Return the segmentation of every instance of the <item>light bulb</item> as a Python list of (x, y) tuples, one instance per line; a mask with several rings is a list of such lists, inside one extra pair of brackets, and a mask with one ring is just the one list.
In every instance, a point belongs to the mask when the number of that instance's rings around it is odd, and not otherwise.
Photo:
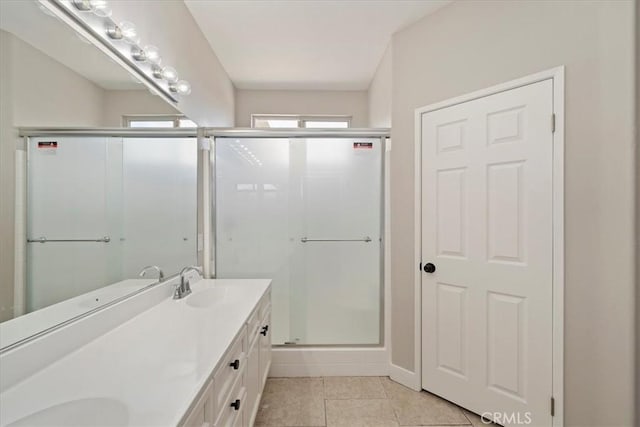
[(144, 54), (147, 61), (152, 64), (158, 65), (161, 63), (161, 59), (160, 55), (159, 50), (156, 46), (150, 45), (146, 45), (143, 49)]
[(172, 67), (167, 66), (162, 69), (161, 73), (161, 77), (169, 83), (176, 83), (178, 80), (178, 75), (176, 70)]
[(138, 33), (135, 27), (132, 23), (126, 21), (119, 24), (119, 27), (124, 41), (130, 44), (137, 44), (139, 41)]
[(185, 80), (181, 80), (176, 83), (171, 85), (175, 88), (175, 92), (176, 92), (181, 95), (189, 95), (191, 92), (191, 87), (189, 82)]
[(93, 12), (96, 16), (103, 17), (111, 17), (112, 11), (108, 4), (106, 0), (89, 0), (90, 5)]

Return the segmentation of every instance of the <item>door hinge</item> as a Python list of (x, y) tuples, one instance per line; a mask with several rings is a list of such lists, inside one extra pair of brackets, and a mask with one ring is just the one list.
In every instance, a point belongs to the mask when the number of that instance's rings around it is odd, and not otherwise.
[(557, 115), (553, 114), (551, 116), (551, 127), (552, 133), (555, 133), (556, 127), (556, 116)]
[(555, 417), (555, 401), (554, 397), (551, 397), (550, 402), (550, 410), (552, 418), (554, 415)]

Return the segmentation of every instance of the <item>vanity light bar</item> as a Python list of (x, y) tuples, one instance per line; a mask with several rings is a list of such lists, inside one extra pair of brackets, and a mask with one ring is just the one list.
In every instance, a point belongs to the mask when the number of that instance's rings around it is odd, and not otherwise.
[(43, 11), (55, 17), (68, 26), (89, 42), (128, 72), (134, 76), (152, 92), (156, 94), (171, 104), (176, 105), (179, 99), (168, 88), (168, 84), (161, 80), (154, 79), (145, 66), (141, 66), (131, 58), (131, 47), (123, 43), (113, 43), (105, 33), (105, 18), (89, 13), (81, 12), (73, 4), (73, 0), (36, 0)]
[(136, 67), (142, 72), (164, 82), (170, 93), (185, 96), (191, 94), (191, 86), (188, 81), (179, 79), (178, 73), (173, 67), (167, 66), (162, 67), (159, 49), (152, 45), (141, 46), (137, 29), (133, 23), (126, 21), (117, 23), (110, 18), (112, 13), (110, 6), (106, 0), (71, 0), (71, 3), (79, 13), (77, 15), (81, 20), (83, 14), (90, 13), (104, 20), (105, 33), (109, 43), (116, 43), (123, 42), (131, 45), (130, 54), (135, 63), (148, 63), (149, 67)]

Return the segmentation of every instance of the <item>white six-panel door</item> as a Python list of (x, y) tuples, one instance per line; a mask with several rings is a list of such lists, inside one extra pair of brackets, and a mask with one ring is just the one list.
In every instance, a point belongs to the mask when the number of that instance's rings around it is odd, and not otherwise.
[(422, 388), (478, 413), (504, 414), (505, 418), (495, 420), (506, 424), (521, 422), (531, 419), (531, 425), (551, 425), (550, 401), (552, 390), (552, 134), (553, 90), (551, 79), (422, 114), (422, 260), (435, 266), (434, 273), (422, 272)]

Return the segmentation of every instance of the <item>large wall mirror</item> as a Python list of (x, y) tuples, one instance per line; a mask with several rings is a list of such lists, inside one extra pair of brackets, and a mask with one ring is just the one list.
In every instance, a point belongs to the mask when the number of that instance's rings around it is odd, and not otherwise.
[[(0, 8), (0, 87), (2, 95), (0, 130), (1, 193), (0, 294), (0, 349), (15, 345), (25, 339), (157, 282), (159, 278), (158, 270), (150, 269), (140, 278), (143, 268), (152, 264), (160, 267), (166, 277), (197, 261), (197, 146), (195, 124), (182, 115), (176, 106), (153, 94), (130, 73), (35, 1), (1, 1)], [(172, 134), (140, 135), (104, 131), (105, 127), (168, 127), (192, 127)], [(48, 128), (87, 128), (86, 134), (43, 133), (22, 138), (17, 130), (25, 127)]]

